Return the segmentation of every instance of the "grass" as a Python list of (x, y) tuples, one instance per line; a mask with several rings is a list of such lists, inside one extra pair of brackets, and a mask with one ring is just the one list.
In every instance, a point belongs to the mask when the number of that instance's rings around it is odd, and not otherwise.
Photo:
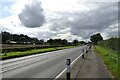
[(96, 49), (95, 49), (97, 53), (99, 53), (102, 58), (103, 58), (104, 62), (105, 63), (107, 67), (115, 78), (118, 78), (118, 74), (120, 73), (118, 70), (118, 53), (115, 51), (111, 49), (98, 46), (95, 46)]
[[(74, 46), (68, 46), (66, 47), (61, 47), (51, 48), (37, 49), (30, 50), (26, 51), (18, 52), (11, 52), (5, 53), (1, 55), (0, 54), (0, 58), (2, 58), (2, 60), (7, 59), (19, 57), (25, 56), (29, 55), (42, 53), (47, 52), (58, 50), (70, 48), (76, 47)], [(6, 54), (6, 55), (5, 56), (5, 54)]]

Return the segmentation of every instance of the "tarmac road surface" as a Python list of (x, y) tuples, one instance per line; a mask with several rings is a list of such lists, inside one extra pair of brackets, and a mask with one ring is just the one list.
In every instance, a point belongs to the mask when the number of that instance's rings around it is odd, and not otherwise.
[(2, 61), (2, 77), (5, 78), (55, 78), (61, 71), (65, 69), (66, 65), (66, 59), (71, 59), (71, 62), (75, 60), (82, 52), (83, 54), (83, 49), (84, 49), (88, 46), (81, 46), (77, 47), (68, 49), (61, 50), (50, 52), (45, 53), (41, 54), (33, 55), (25, 57), (24, 57), (13, 59)]

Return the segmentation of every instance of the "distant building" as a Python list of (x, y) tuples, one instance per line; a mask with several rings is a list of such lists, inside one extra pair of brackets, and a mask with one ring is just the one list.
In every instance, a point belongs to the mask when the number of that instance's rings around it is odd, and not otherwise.
[(18, 42), (12, 41), (9, 42), (12, 43), (16, 43)]
[(7, 40), (6, 43), (18, 43), (15, 41)]
[(36, 45), (34, 42), (33, 45)]

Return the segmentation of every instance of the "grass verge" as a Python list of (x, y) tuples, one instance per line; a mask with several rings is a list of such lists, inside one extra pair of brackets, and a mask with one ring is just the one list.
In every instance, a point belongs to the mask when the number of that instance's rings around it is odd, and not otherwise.
[(120, 73), (118, 70), (118, 55), (116, 54), (119, 54), (115, 51), (111, 49), (102, 47), (100, 46), (95, 46), (95, 49), (97, 53), (99, 53), (102, 58), (103, 58), (104, 62), (106, 65), (108, 69), (109, 71), (110, 69), (110, 71), (115, 78), (118, 78), (118, 74)]
[(68, 46), (66, 47), (61, 47), (51, 48), (37, 49), (30, 50), (26, 51), (18, 52), (11, 52), (5, 53), (1, 55), (0, 56), (0, 57), (2, 60), (14, 58), (25, 56), (30, 55), (42, 53), (47, 52), (59, 50), (63, 49), (72, 48), (76, 46)]

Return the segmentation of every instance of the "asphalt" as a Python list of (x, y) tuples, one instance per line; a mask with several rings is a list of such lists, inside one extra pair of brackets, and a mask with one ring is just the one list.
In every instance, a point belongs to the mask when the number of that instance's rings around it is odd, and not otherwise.
[[(84, 58), (79, 58), (77, 61), (71, 68), (70, 75), (71, 73), (71, 79), (76, 80), (85, 79), (86, 78), (91, 80), (92, 79), (96, 80), (97, 79), (106, 79), (104, 80), (112, 78), (111, 74), (110, 73), (107, 69), (102, 59), (99, 55), (100, 54), (98, 54), (94, 51), (94, 47), (90, 47), (92, 48), (88, 50), (88, 53), (85, 53)], [(65, 79), (66, 80), (66, 72), (64, 72), (60, 77), (60, 79)]]
[(24, 57), (10, 60), (4, 61), (3, 60), (2, 67), (2, 78), (51, 78), (51, 79), (56, 77), (64, 68), (65, 70), (66, 64), (66, 59), (71, 59), (71, 62), (73, 62), (76, 58), (77, 57), (80, 55), (81, 55), (83, 49), (87, 47), (85, 46), (81, 46), (79, 47), (68, 49), (67, 49), (56, 51), (45, 53), (38, 55), (33, 55), (29, 57)]

